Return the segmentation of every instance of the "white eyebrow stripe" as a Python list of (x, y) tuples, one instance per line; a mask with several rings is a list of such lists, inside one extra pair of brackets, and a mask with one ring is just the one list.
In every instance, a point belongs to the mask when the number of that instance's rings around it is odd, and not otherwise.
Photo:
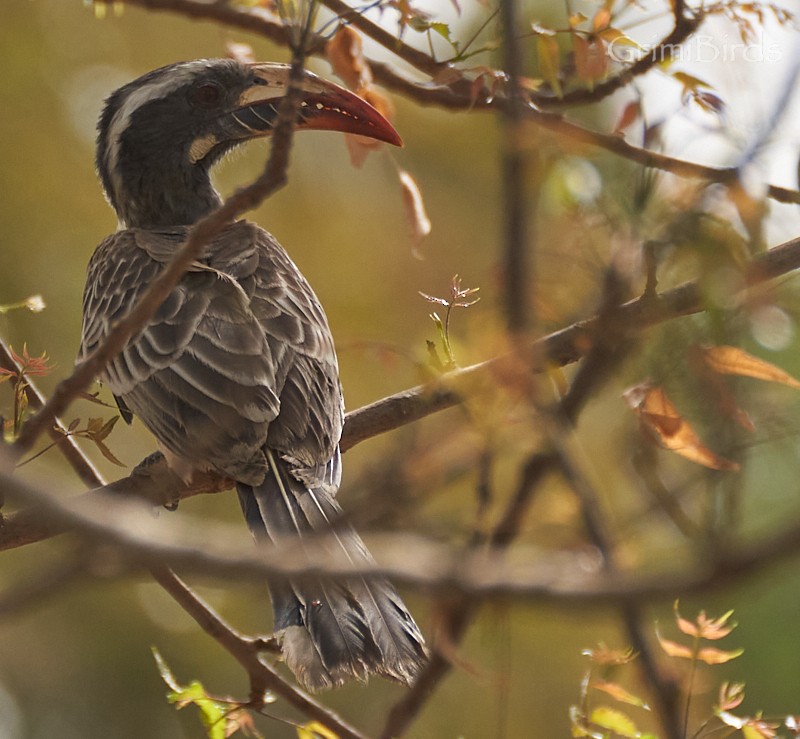
[(208, 65), (203, 61), (193, 61), (171, 68), (165, 76), (159, 77), (130, 93), (114, 116), (108, 128), (105, 157), (114, 192), (119, 196), (122, 192), (122, 184), (117, 167), (122, 136), (129, 126), (131, 118), (135, 111), (148, 102), (166, 97), (194, 77), (198, 69)]

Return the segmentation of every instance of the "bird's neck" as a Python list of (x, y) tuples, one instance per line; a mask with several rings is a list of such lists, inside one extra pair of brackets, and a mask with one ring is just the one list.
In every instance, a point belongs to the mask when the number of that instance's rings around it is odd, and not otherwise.
[(182, 157), (176, 156), (158, 161), (143, 162), (126, 157), (124, 150), (120, 155), (114, 174), (108, 173), (108, 195), (121, 223), (128, 227), (162, 227), (191, 225), (220, 205), (221, 199), (211, 182), (208, 169), (201, 165), (191, 164)]

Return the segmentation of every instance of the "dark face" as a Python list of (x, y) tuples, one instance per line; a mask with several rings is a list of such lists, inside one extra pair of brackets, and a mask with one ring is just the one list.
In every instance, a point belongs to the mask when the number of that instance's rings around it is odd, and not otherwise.
[[(220, 200), (209, 180), (209, 168), (227, 151), (243, 141), (270, 134), (276, 116), (278, 104), (288, 85), (289, 66), (274, 64), (245, 64), (232, 60), (203, 60), (167, 66), (149, 73), (117, 90), (109, 97), (98, 125), (97, 165), (105, 191), (121, 222), (127, 225), (161, 226), (190, 224), (217, 205)], [(302, 87), (304, 95), (298, 114), (297, 128), (349, 131), (399, 145), (401, 140), (389, 123), (373, 108), (352, 93), (306, 72)]]

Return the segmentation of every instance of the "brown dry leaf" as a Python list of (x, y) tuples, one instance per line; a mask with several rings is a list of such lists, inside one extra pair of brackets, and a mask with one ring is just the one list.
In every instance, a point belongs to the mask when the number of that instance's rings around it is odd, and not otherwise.
[(714, 371), (706, 360), (705, 348), (695, 345), (689, 349), (687, 356), (695, 373), (703, 378), (704, 391), (717, 407), (722, 415), (730, 419), (748, 432), (755, 432), (755, 426), (748, 413), (738, 406), (736, 394), (721, 374)]
[(608, 56), (603, 42), (598, 39), (587, 39), (576, 35), (573, 39), (573, 49), (577, 75), (581, 80), (592, 82), (602, 79), (606, 74), (608, 67)]
[(733, 346), (722, 345), (720, 346), (706, 347), (702, 349), (704, 359), (707, 365), (717, 373), (744, 376), (787, 385), (800, 390), (800, 382), (784, 371), (769, 362), (756, 357), (741, 349)]
[(735, 471), (741, 469), (739, 465), (716, 454), (703, 444), (692, 427), (681, 415), (668, 398), (663, 389), (646, 382), (627, 390), (623, 395), (630, 408), (637, 413), (644, 429), (665, 448), (694, 462), (712, 469)]
[(409, 227), (415, 256), (419, 256), (417, 250), (421, 243), (431, 233), (432, 225), (426, 211), (421, 192), (413, 176), (405, 170), (399, 169), (398, 174), (402, 189), (403, 199), (406, 217)]
[(326, 55), (333, 68), (334, 72), (353, 90), (359, 92), (369, 87), (373, 80), (371, 70), (363, 54), (362, 41), (358, 33), (349, 26), (341, 26), (326, 46)]

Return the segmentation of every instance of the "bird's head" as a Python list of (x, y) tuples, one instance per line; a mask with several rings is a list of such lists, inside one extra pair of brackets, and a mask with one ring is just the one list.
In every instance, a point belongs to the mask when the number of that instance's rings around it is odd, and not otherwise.
[[(182, 62), (154, 70), (116, 90), (107, 100), (98, 125), (97, 166), (107, 197), (124, 226), (169, 226), (190, 224), (219, 204), (219, 197), (210, 182), (209, 169), (223, 154), (244, 141), (269, 135), (276, 119), (279, 100), (285, 95), (289, 82), (289, 65), (267, 63), (248, 64), (228, 59)], [(309, 72), (303, 72), (302, 97), (295, 128), (345, 131), (401, 146), (401, 139), (393, 127), (378, 111), (356, 95)]]

